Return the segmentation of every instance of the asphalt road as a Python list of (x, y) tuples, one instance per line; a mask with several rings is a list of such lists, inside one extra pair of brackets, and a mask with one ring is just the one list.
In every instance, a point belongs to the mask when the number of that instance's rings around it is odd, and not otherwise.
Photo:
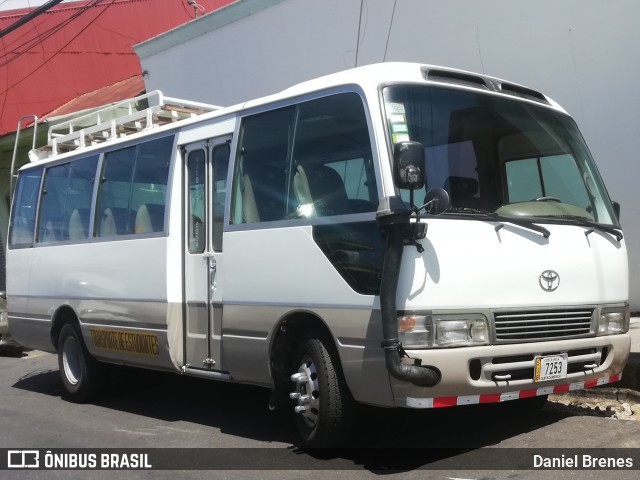
[[(0, 449), (76, 449), (124, 449), (135, 452), (153, 448), (155, 464), (203, 465), (212, 470), (154, 471), (0, 471), (0, 478), (80, 478), (84, 479), (193, 478), (231, 479), (242, 478), (270, 478), (282, 480), (305, 478), (336, 478), (355, 479), (388, 476), (407, 478), (472, 479), (550, 478), (637, 479), (640, 466), (640, 423), (592, 416), (588, 410), (558, 411), (547, 407), (541, 412), (524, 411), (499, 405), (475, 406), (433, 411), (400, 411), (365, 408), (360, 411), (351, 449), (329, 452), (311, 452), (298, 449), (291, 414), (269, 412), (267, 408), (268, 391), (254, 387), (212, 382), (170, 374), (117, 367), (112, 370), (110, 384), (104, 396), (88, 405), (66, 402), (55, 355), (34, 351), (21, 358), (0, 357)], [(635, 454), (635, 470), (537, 470), (530, 467), (532, 454), (551, 455), (547, 449), (588, 449), (577, 452), (603, 456)], [(606, 447), (630, 450), (595, 450)], [(556, 450), (569, 457), (570, 451)]]

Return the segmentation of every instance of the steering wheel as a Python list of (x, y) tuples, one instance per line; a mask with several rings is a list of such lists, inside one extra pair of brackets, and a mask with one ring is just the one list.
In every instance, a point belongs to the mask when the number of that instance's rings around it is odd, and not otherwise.
[(542, 196), (544, 197), (539, 197), (534, 200), (537, 201), (551, 201), (559, 203), (562, 203), (562, 200), (556, 197), (550, 196)]

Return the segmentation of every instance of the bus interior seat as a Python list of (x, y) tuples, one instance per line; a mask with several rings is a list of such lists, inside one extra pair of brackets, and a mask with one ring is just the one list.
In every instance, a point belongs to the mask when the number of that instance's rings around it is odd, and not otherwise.
[(286, 172), (281, 166), (257, 162), (253, 162), (248, 165), (250, 167), (243, 178), (243, 207), (245, 222), (247, 223), (282, 220), (284, 218), (285, 198)]
[(115, 235), (123, 235), (133, 233), (131, 230), (132, 220), (132, 216), (131, 212), (128, 208), (108, 207), (103, 211), (101, 222), (99, 227), (100, 237)]
[(443, 188), (449, 193), (452, 206), (462, 208), (481, 208), (481, 199), (477, 196), (479, 183), (477, 179), (469, 177), (453, 176), (449, 176), (445, 181)]
[(103, 237), (115, 235), (118, 233), (113, 213), (111, 208), (106, 208), (103, 212), (101, 219), (99, 230), (99, 236)]
[(316, 211), (319, 216), (336, 215), (351, 213), (351, 209), (343, 180), (339, 173), (335, 170), (325, 165), (316, 165), (310, 171), (308, 177), (309, 188), (315, 205)]
[(164, 205), (156, 204), (142, 204), (137, 211), (135, 219), (135, 234), (163, 231), (164, 229)]
[(68, 236), (69, 240), (86, 239), (88, 230), (89, 222), (89, 209), (79, 209), (75, 208), (72, 213), (69, 220), (68, 232)]
[(243, 177), (243, 203), (242, 201), (244, 223), (255, 223), (260, 221), (258, 210), (252, 185), (251, 180), (248, 175), (245, 174)]

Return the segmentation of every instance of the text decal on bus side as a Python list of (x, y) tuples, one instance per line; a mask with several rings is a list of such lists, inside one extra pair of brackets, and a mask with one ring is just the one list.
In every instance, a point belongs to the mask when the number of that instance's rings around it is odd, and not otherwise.
[(90, 331), (92, 344), (97, 348), (120, 352), (157, 356), (159, 355), (158, 337), (154, 334), (141, 333), (93, 328)]

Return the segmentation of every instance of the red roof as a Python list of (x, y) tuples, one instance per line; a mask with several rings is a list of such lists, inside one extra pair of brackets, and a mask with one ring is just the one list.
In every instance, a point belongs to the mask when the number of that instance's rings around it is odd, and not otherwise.
[(132, 77), (81, 95), (73, 99), (48, 113), (39, 119), (42, 120), (59, 116), (66, 115), (103, 105), (120, 101), (124, 99), (131, 98), (138, 96), (145, 91), (145, 86), (144, 81), (141, 75), (136, 75)]
[[(141, 74), (139, 61), (132, 46), (194, 19), (194, 8), (184, 0), (90, 0), (82, 2), (63, 3), (44, 13), (0, 39), (0, 135), (15, 131), (18, 119), (26, 114), (35, 114), (40, 117), (81, 95)], [(0, 30), (6, 29), (31, 10), (22, 9), (0, 13)], [(236, 0), (197, 0), (207, 14)], [(95, 95), (81, 105), (83, 109), (125, 98), (105, 98)], [(92, 101), (100, 102), (91, 106)]]

